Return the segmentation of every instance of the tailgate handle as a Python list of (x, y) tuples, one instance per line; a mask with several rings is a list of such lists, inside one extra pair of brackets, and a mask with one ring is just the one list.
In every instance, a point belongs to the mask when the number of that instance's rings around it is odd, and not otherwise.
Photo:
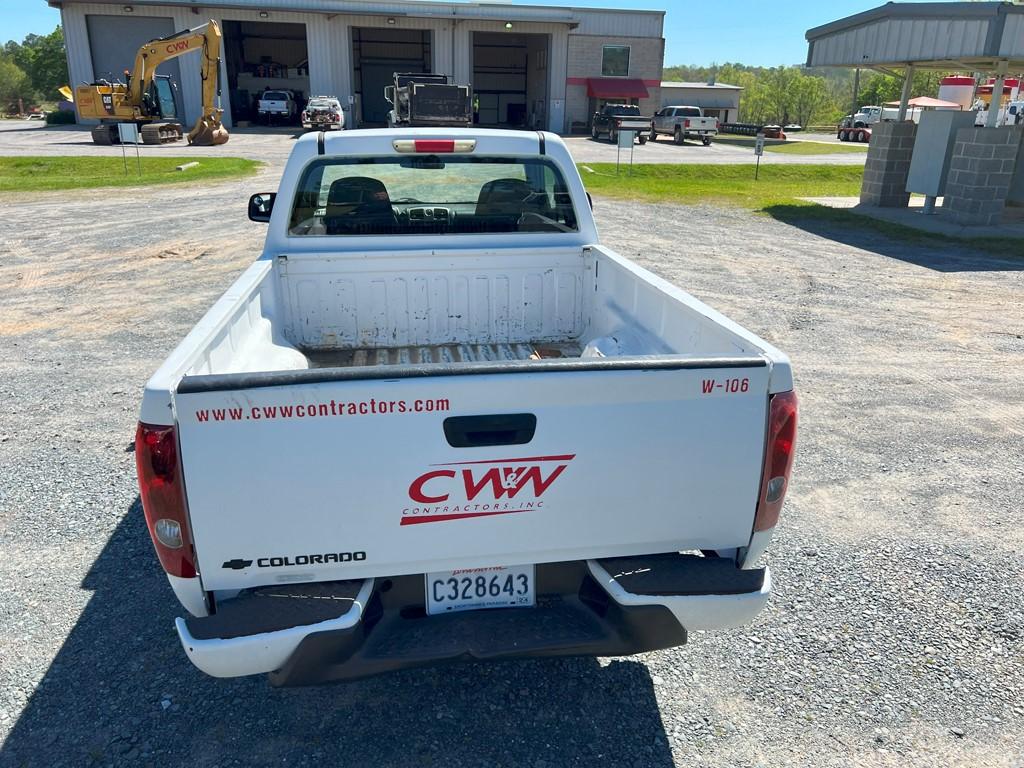
[(519, 445), (529, 443), (534, 437), (537, 420), (535, 414), (519, 414), (477, 415), (445, 418), (443, 425), (446, 441), (453, 447), (474, 447), (508, 445)]

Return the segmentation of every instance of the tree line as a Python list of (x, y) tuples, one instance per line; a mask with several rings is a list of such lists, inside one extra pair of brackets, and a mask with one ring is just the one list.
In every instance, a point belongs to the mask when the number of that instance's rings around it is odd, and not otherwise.
[(69, 83), (63, 32), (58, 25), (54, 31), (46, 35), (28, 34), (21, 43), (10, 40), (0, 50), (0, 108), (9, 113), (23, 109), (27, 111), (43, 102), (56, 102), (61, 98), (56, 89)]
[[(852, 69), (812, 68), (797, 66), (757, 67), (734, 63), (705, 66), (670, 66), (663, 69), (663, 80), (726, 83), (742, 87), (739, 109), (739, 122), (763, 124), (833, 125), (856, 108), (868, 104), (880, 105), (900, 98), (904, 78), (863, 70), (854, 95), (855, 73)], [(943, 73), (920, 71), (914, 74), (911, 96), (936, 96)]]

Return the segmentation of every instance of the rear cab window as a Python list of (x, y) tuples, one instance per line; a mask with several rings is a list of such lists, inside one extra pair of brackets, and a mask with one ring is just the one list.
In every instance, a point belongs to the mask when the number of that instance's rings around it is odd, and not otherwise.
[(290, 236), (443, 235), (531, 232), (578, 232), (578, 218), (562, 174), (550, 160), (540, 157), (497, 157), (454, 155), (417, 155), (369, 157), (327, 157), (313, 162), (303, 171), (292, 206), (288, 231)]

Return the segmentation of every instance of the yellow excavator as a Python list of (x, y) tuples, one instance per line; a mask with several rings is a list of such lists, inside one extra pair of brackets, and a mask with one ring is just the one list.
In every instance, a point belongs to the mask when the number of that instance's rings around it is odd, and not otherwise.
[(101, 123), (92, 129), (92, 140), (98, 144), (107, 145), (119, 142), (118, 124), (129, 122), (138, 125), (143, 144), (156, 144), (179, 141), (184, 131), (177, 119), (174, 87), (169, 78), (155, 73), (161, 63), (195, 51), (201, 52), (202, 114), (187, 136), (189, 144), (201, 146), (221, 145), (227, 142), (229, 136), (221, 121), (223, 110), (219, 107), (220, 93), (220, 55), (222, 35), (217, 23), (211, 20), (201, 26), (147, 42), (137, 51), (133, 72), (125, 72), (127, 83), (100, 81), (75, 87), (75, 102), (79, 118), (101, 119)]

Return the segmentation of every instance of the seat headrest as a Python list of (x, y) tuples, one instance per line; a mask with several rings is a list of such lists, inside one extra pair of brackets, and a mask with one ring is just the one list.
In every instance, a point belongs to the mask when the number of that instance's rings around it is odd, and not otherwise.
[(365, 212), (377, 209), (390, 209), (391, 204), (387, 190), (383, 183), (377, 179), (366, 177), (349, 177), (336, 180), (330, 186), (327, 202), (328, 207), (335, 206), (354, 206)]
[(476, 215), (517, 214), (522, 213), (527, 206), (526, 200), (534, 194), (534, 190), (528, 182), (518, 179), (506, 178), (489, 181), (482, 186), (478, 199)]

